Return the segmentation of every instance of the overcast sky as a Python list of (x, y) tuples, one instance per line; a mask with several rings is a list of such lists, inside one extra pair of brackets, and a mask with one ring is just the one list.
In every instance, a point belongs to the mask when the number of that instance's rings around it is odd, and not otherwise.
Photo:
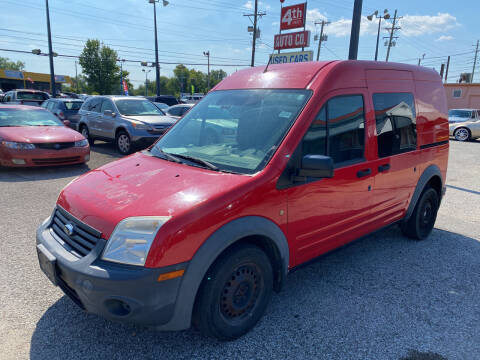
[[(438, 0), (432, 1), (410, 0), (393, 1), (383, 0), (364, 0), (359, 53), (359, 59), (374, 59), (378, 20), (371, 22), (365, 17), (374, 11), (388, 9), (393, 17), (394, 10), (398, 7), (398, 15), (403, 17), (399, 22), (396, 45), (391, 52), (391, 61), (415, 63), (425, 54), (424, 65), (439, 69), (441, 63), (446, 61), (446, 56), (451, 55), (450, 81), (456, 81), (460, 72), (470, 72), (473, 64), (475, 44), (480, 35), (478, 20), (480, 12), (480, 0)], [(251, 50), (251, 36), (247, 31), (247, 26), (251, 24), (248, 18), (242, 15), (253, 11), (253, 1), (213, 0), (170, 0), (168, 7), (157, 6), (160, 62), (206, 64), (203, 51), (210, 50), (212, 63), (230, 73), (250, 64)], [(85, 39), (98, 38), (119, 52), (119, 57), (129, 60), (154, 61), (153, 6), (146, 0), (50, 0), (52, 30), (54, 51), (66, 55), (80, 55)], [(47, 53), (45, 5), (45, 0), (1, 0), (0, 25), (0, 48), (30, 51), (36, 47)], [(329, 38), (321, 52), (321, 60), (347, 59), (348, 51), (353, 0), (309, 0), (307, 16), (308, 27), (312, 32), (311, 50), (317, 50), (312, 35), (320, 30), (313, 22), (325, 19), (332, 23), (324, 29)], [(272, 50), (274, 34), (278, 33), (280, 17), (280, 0), (265, 0), (260, 2), (259, 9), (267, 13), (259, 21), (261, 36), (257, 49), (256, 64), (265, 64)], [(26, 71), (49, 72), (48, 58), (27, 54), (12, 53), (0, 50), (0, 56), (26, 62)], [(56, 57), (55, 70), (59, 75), (75, 75), (75, 58)], [(145, 80), (140, 64), (126, 61), (125, 68), (132, 73), (130, 78), (136, 86)], [(162, 75), (171, 75), (175, 64), (161, 64)], [(386, 48), (382, 39), (379, 52), (381, 59), (385, 60)], [(206, 72), (206, 65), (188, 65)], [(292, 5), (302, 1), (286, 0), (284, 6)], [(382, 37), (388, 35), (382, 24)], [(149, 76), (155, 78), (152, 71)]]

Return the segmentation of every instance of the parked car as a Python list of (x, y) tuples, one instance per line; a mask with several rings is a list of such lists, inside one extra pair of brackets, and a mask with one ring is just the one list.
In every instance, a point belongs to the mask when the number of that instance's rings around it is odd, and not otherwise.
[(63, 94), (65, 94), (68, 98), (75, 99), (80, 99), (80, 98), (79, 94), (78, 94), (71, 92), (63, 92)]
[(87, 99), (82, 106), (79, 112), (80, 118), (78, 128), (81, 133), (93, 144), (96, 139), (115, 142), (118, 151), (122, 154), (128, 154), (136, 147), (144, 148), (152, 144), (175, 123), (175, 119), (167, 116), (148, 100), (140, 97), (112, 96), (96, 96)]
[(180, 99), (182, 103), (187, 104), (195, 104), (199, 102), (204, 96), (204, 95), (195, 94), (193, 95), (185, 95)]
[(4, 93), (2, 89), (0, 89), (0, 102), (2, 102), (2, 100), (5, 94)]
[[(53, 214), (44, 221), (37, 231), (37, 249), (40, 266), (51, 281), (58, 286), (78, 305), (87, 311), (113, 320), (154, 326), (161, 330), (182, 330), (194, 325), (204, 334), (222, 339), (234, 339), (248, 332), (264, 314), (273, 292), (281, 289), (289, 271), (321, 255), (381, 228), (398, 223), (406, 236), (419, 240), (424, 239), (431, 233), (445, 188), (449, 144), (446, 100), (441, 77), (434, 70), (405, 64), (362, 61), (329, 61), (271, 65), (266, 72), (265, 66), (239, 71), (226, 78), (149, 149), (108, 164), (80, 177), (61, 191)], [(230, 115), (224, 126), (235, 124), (235, 136), (222, 136), (213, 142), (207, 141), (207, 120), (212, 107)]]
[(480, 110), (474, 109), (451, 109), (448, 114), (449, 116), (449, 135), (454, 137), (457, 141), (468, 141), (480, 138)]
[(164, 103), (170, 106), (174, 105), (179, 104), (179, 102), (175, 96), (171, 95), (162, 95), (158, 96), (147, 96), (146, 98), (151, 101), (154, 102)]
[(164, 111), (166, 115), (167, 115), (178, 120), (179, 119), (183, 117), (195, 104), (191, 103), (192, 104), (184, 104), (174, 105), (168, 108)]
[(55, 115), (61, 120), (69, 120), (69, 125), (73, 130), (78, 130), (78, 124), (80, 117), (78, 113), (83, 103), (83, 101), (79, 99), (65, 98), (52, 98), (42, 103), (42, 107), (50, 111)]
[(164, 113), (165, 113), (165, 110), (169, 108), (169, 105), (165, 104), (166, 103), (153, 102), (154, 105), (158, 108)]
[(7, 167), (20, 167), (43, 166), (77, 164), (89, 162), (90, 157), (90, 150), (88, 142), (81, 134), (66, 127), (64, 123), (47, 110), (37, 107), (21, 105), (5, 105), (0, 108), (0, 165)]
[(51, 97), (47, 93), (42, 91), (30, 89), (17, 89), (6, 92), (2, 100), (3, 103), (16, 104), (39, 106), (46, 100), (47, 100)]

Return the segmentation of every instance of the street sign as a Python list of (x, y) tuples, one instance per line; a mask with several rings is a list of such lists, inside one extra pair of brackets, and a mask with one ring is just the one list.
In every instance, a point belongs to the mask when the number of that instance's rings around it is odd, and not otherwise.
[(301, 3), (303, 4), (298, 4), (290, 6), (284, 7), (282, 8), (281, 13), (280, 30), (285, 30), (299, 28), (305, 26), (306, 12), (306, 3)]
[(274, 50), (290, 49), (304, 47), (308, 47), (310, 44), (310, 31), (301, 31), (299, 32), (280, 34), (275, 35), (274, 40)]
[(299, 52), (293, 52), (276, 54), (272, 54), (270, 57), (270, 63), (272, 64), (291, 63), (302, 62), (313, 61), (313, 51), (301, 51)]

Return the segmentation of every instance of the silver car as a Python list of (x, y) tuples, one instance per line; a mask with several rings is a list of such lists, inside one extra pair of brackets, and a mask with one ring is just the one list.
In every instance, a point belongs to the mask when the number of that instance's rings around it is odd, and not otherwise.
[(79, 112), (80, 118), (78, 125), (79, 130), (89, 141), (92, 146), (95, 139), (115, 142), (118, 152), (125, 155), (131, 153), (134, 147), (144, 148), (152, 144), (176, 122), (176, 120), (163, 114), (153, 103), (146, 99), (133, 97), (121, 96), (94, 96), (85, 101)]
[(453, 109), (449, 111), (449, 134), (459, 141), (467, 141), (475, 139), (480, 137), (480, 110), (474, 109)]

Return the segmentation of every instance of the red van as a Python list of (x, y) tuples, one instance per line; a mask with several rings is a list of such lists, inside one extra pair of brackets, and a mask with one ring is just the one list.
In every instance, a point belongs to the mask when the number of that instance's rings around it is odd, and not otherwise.
[(192, 323), (203, 333), (222, 339), (235, 339), (250, 330), (263, 314), (274, 290), (280, 291), (289, 270), (329, 251), (384, 227), (397, 223), (408, 237), (420, 240), (430, 235), (445, 188), (449, 133), (445, 94), (440, 76), (431, 69), (401, 64), (360, 61), (333, 61), (274, 65), (238, 71), (224, 80), (149, 149), (108, 164), (79, 177), (62, 190), (52, 215), (37, 230), (37, 250), (41, 268), (52, 282), (57, 285), (81, 308), (109, 319), (153, 326), (161, 330), (179, 330), (189, 328)]

